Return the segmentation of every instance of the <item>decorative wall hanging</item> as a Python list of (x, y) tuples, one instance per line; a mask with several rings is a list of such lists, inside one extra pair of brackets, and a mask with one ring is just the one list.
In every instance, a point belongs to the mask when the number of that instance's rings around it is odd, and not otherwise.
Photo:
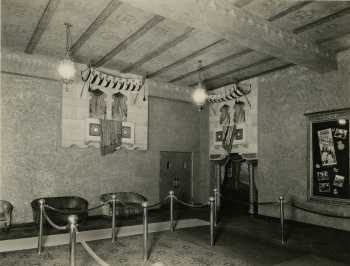
[(336, 110), (305, 114), (307, 119), (308, 143), (308, 188), (308, 198), (312, 200), (323, 200), (335, 203), (346, 203), (350, 204), (350, 180), (349, 151), (350, 147), (349, 136), (350, 108)]
[[(147, 150), (148, 120), (148, 101), (146, 101), (146, 91), (148, 95), (148, 89), (145, 83), (145, 79), (139, 76), (128, 74), (119, 74), (113, 75), (90, 67), (82, 66), (81, 76), (81, 80), (74, 83), (71, 90), (67, 91), (63, 90), (62, 113), (62, 145), (65, 147), (76, 145), (80, 147), (86, 147), (90, 146), (101, 147), (102, 154), (108, 153), (120, 148), (132, 149)], [(106, 133), (111, 135), (106, 137)]]
[(210, 158), (214, 159), (220, 157), (225, 156), (230, 153), (257, 153), (257, 95), (256, 80), (252, 81), (254, 86), (250, 84), (233, 84), (217, 89), (211, 94), (208, 97), (209, 107), (210, 141)]
[(115, 92), (122, 90), (132, 92), (139, 93), (142, 88), (144, 84), (145, 80), (144, 78), (134, 78), (118, 76), (115, 76), (95, 69), (90, 66), (89, 65), (86, 69), (81, 72), (81, 78), (84, 83), (81, 92), (81, 97), (85, 91), (83, 90), (87, 87), (89, 91), (109, 89), (115, 90)]

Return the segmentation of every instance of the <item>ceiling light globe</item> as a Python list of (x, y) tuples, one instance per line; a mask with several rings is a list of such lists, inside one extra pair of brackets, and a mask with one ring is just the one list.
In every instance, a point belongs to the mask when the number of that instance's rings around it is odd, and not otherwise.
[(204, 87), (200, 84), (199, 85), (199, 86), (193, 90), (192, 97), (193, 102), (198, 106), (203, 106), (205, 103), (208, 97), (207, 93)]
[(67, 58), (66, 58), (59, 63), (58, 68), (58, 72), (61, 78), (66, 81), (73, 81), (76, 73), (76, 69), (73, 61)]

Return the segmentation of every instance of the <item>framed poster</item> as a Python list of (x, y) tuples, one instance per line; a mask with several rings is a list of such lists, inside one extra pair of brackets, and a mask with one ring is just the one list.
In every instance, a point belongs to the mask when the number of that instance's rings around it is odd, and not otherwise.
[(313, 200), (322, 200), (334, 203), (345, 203), (350, 204), (350, 182), (349, 175), (350, 171), (349, 162), (349, 134), (350, 108), (305, 114), (307, 119), (308, 141), (308, 199)]

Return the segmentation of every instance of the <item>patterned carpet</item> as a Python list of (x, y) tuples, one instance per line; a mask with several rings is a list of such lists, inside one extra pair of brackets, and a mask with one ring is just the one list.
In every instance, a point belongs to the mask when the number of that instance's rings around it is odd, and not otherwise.
[[(218, 234), (217, 245), (213, 247), (209, 246), (208, 226), (200, 227), (177, 230), (174, 232), (165, 231), (167, 232), (154, 233), (149, 235), (150, 258), (145, 264), (143, 261), (143, 237), (140, 235), (119, 238), (117, 245), (112, 245), (110, 239), (88, 242), (90, 246), (96, 253), (99, 256), (111, 266), (123, 265), (124, 266), (136, 266), (140, 265), (149, 266), (190, 266), (194, 265), (201, 266), (274, 266), (344, 266), (349, 264), (337, 262), (331, 259), (309, 254), (309, 253), (297, 251), (281, 245), (267, 242), (236, 231), (226, 230)], [(67, 244), (63, 246), (51, 247), (46, 248), (41, 256), (37, 255), (36, 250), (28, 250), (4, 253), (0, 253), (0, 266), (69, 266), (69, 248)], [(77, 243), (77, 255), (76, 266), (99, 266), (83, 248), (81, 244)]]
[[(249, 265), (243, 261), (215, 253), (210, 246), (201, 245), (180, 239), (177, 233), (168, 233), (151, 234), (149, 240), (150, 246), (150, 256), (148, 262), (143, 263), (143, 255), (142, 248), (143, 240), (142, 236), (136, 236), (118, 239), (118, 245), (112, 245), (110, 240), (101, 240), (88, 243), (93, 250), (104, 260), (112, 266), (117, 265), (134, 266), (138, 265), (161, 266), (186, 265), (196, 265), (207, 266), (211, 265), (224, 266)], [(69, 265), (68, 257), (69, 253), (67, 244), (64, 246), (46, 248), (42, 255), (38, 256), (35, 250), (20, 251), (0, 254), (0, 266), (64, 266)], [(77, 266), (93, 266), (97, 264), (87, 253), (79, 243), (77, 246)]]

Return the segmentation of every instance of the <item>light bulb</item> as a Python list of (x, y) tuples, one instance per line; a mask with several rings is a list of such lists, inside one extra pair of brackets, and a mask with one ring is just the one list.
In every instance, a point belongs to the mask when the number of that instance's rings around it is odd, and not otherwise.
[(192, 95), (192, 99), (194, 103), (198, 106), (203, 106), (205, 103), (208, 97), (206, 90), (203, 87), (201, 83), (197, 86), (197, 88), (193, 91)]
[(59, 63), (58, 68), (58, 72), (61, 78), (65, 81), (72, 81), (74, 78), (76, 73), (76, 69), (73, 61), (69, 58), (65, 58)]

